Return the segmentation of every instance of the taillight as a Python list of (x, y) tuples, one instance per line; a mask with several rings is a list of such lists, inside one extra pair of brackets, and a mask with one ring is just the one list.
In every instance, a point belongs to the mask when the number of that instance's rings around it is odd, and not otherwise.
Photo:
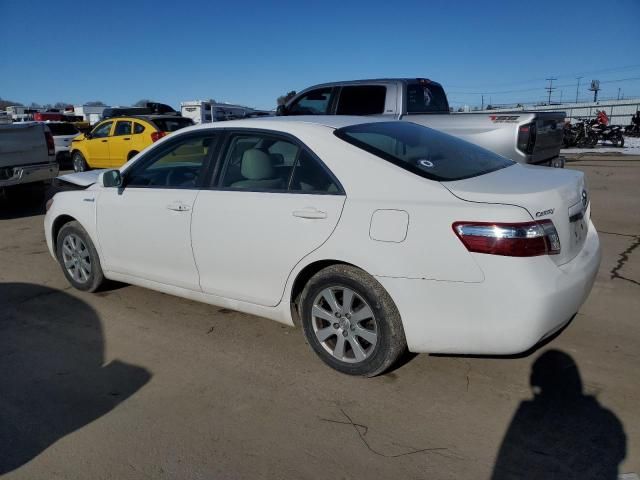
[(527, 154), (532, 154), (535, 146), (536, 136), (536, 127), (535, 123), (528, 123), (530, 124), (521, 125), (518, 130), (518, 140), (517, 145), (518, 149)]
[(167, 133), (163, 131), (156, 131), (151, 133), (151, 138), (152, 142), (156, 142), (157, 141), (163, 137), (167, 135)]
[(50, 131), (45, 131), (45, 135), (48, 151), (48, 155), (55, 155), (55, 144), (54, 139)]
[(561, 248), (558, 234), (551, 220), (520, 223), (457, 222), (453, 224), (454, 232), (470, 252), (519, 257), (527, 257), (543, 255), (551, 255), (560, 253)]

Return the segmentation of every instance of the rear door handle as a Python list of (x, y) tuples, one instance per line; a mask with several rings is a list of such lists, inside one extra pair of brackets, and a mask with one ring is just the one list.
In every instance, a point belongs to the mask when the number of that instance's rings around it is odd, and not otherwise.
[(292, 212), (293, 216), (301, 218), (312, 219), (323, 219), (327, 218), (327, 213), (323, 211), (318, 210), (314, 208), (306, 208), (308, 209), (296, 210)]
[(129, 138), (123, 138), (123, 140), (127, 141), (131, 139)]
[(183, 212), (184, 211), (189, 211), (191, 207), (188, 205), (181, 202), (176, 202), (169, 204), (166, 208), (173, 211)]

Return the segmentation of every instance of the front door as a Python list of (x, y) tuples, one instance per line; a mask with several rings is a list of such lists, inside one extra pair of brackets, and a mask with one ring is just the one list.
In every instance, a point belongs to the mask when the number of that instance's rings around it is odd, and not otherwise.
[(199, 290), (199, 280), (191, 246), (190, 228), (193, 208), (207, 164), (215, 146), (215, 134), (202, 132), (180, 136), (151, 151), (123, 173), (124, 188), (105, 188), (98, 197), (97, 225), (105, 270), (133, 276), (143, 279), (193, 290)]
[(214, 179), (212, 188), (202, 190), (195, 202), (192, 224), (192, 243), (199, 272), (201, 288), (206, 293), (266, 306), (276, 306), (281, 299), (286, 281), (291, 271), (302, 258), (320, 246), (331, 234), (339, 219), (345, 199), (344, 193), (338, 182), (317, 158), (294, 140), (263, 133), (235, 133), (230, 136), (220, 174)]
[(86, 140), (87, 144), (86, 149), (89, 157), (85, 159), (91, 168), (104, 168), (108, 166), (109, 162), (109, 138), (113, 124), (113, 121), (107, 121), (98, 125), (91, 133), (91, 139)]

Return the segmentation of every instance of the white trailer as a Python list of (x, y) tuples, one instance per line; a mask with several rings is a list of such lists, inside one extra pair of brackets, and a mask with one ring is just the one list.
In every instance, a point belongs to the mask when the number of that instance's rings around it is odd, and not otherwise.
[(74, 107), (74, 114), (83, 117), (84, 121), (88, 122), (93, 125), (101, 120), (103, 113), (106, 108), (111, 108), (108, 106), (79, 105)]
[(256, 111), (251, 108), (243, 106), (224, 103), (197, 100), (195, 101), (189, 101), (181, 102), (181, 116), (190, 118), (197, 124), (214, 122), (247, 117)]

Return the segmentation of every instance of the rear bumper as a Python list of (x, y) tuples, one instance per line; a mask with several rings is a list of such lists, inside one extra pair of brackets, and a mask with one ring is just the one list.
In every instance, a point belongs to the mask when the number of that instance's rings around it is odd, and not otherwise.
[(601, 254), (597, 232), (592, 224), (581, 253), (567, 264), (558, 267), (547, 257), (515, 258), (478, 254), (472, 254), (485, 275), (485, 281), (478, 283), (450, 282), (377, 277), (378, 281), (389, 291), (400, 312), (409, 349), (414, 352), (501, 355), (516, 354), (527, 350), (565, 325), (579, 309), (589, 295), (599, 267)]
[(45, 164), (26, 165), (13, 167), (9, 167), (0, 178), (0, 187), (4, 187), (50, 180), (57, 177), (59, 170), (58, 163), (43, 163)]

